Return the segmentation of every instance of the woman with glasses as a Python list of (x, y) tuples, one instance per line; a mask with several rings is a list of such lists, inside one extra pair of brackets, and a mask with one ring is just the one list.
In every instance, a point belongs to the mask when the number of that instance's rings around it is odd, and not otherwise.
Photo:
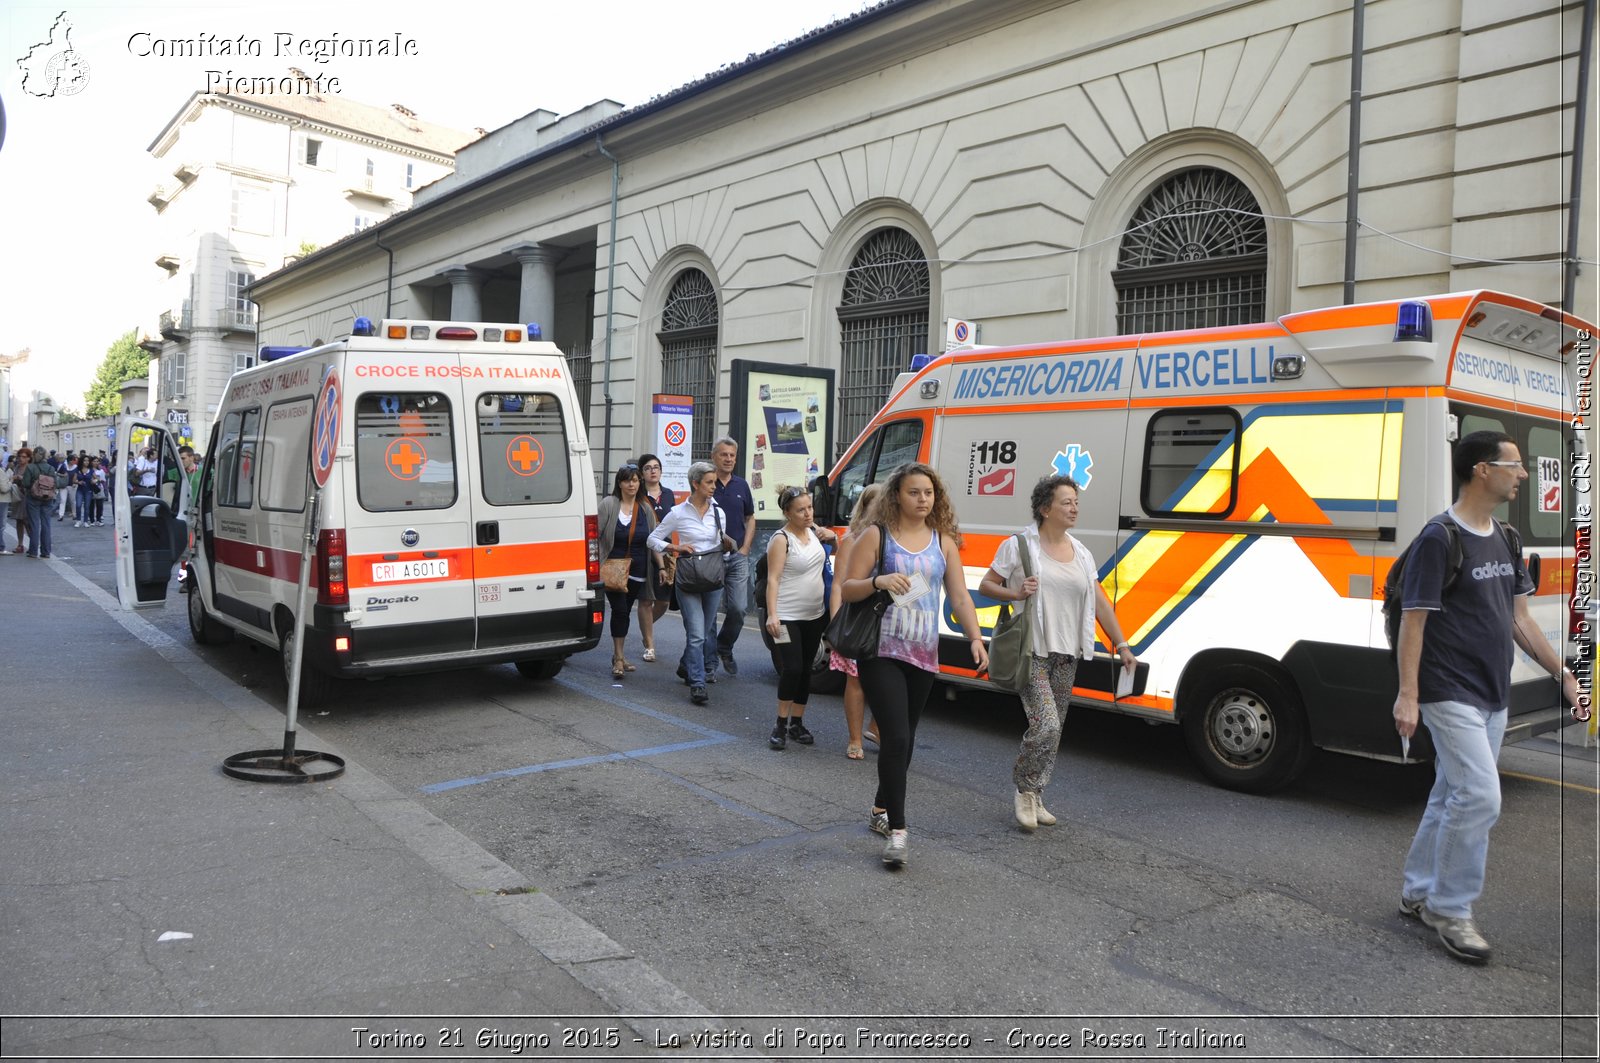
[[(674, 602), (673, 586), (663, 581), (662, 567), (652, 554), (647, 580), (652, 590), (652, 598), (639, 609), (640, 628), (645, 647), (642, 659), (647, 662), (655, 662), (654, 623), (662, 617)], [(658, 456), (646, 452), (638, 459), (642, 480), (642, 493), (645, 501), (655, 513), (655, 524), (663, 520), (676, 503), (675, 493), (661, 484), (662, 462)]]
[[(720, 549), (725, 552), (735, 548), (735, 543), (726, 533), (726, 519), (713, 497), (717, 481), (716, 469), (709, 462), (697, 462), (690, 466), (688, 476), (691, 492), (688, 499), (672, 508), (648, 538), (649, 549), (659, 558), (666, 551), (678, 556)], [(677, 674), (691, 687), (691, 700), (696, 704), (705, 704), (709, 699), (706, 687), (714, 668), (716, 614), (723, 590), (719, 586), (711, 590), (695, 593), (676, 586), (677, 599), (684, 622), (685, 646)], [(680, 540), (675, 544), (669, 540), (675, 532)]]
[(836, 539), (831, 531), (814, 527), (812, 497), (803, 487), (784, 487), (777, 498), (786, 522), (770, 539), (766, 550), (767, 574), (764, 603), (766, 632), (774, 639), (779, 666), (777, 721), (768, 741), (771, 748), (782, 751), (790, 740), (803, 745), (814, 744), (814, 737), (802, 722), (808, 701), (811, 673), (827, 620), (823, 580), (826, 552), (822, 543)]
[(612, 675), (614, 679), (622, 679), (626, 673), (636, 671), (635, 666), (625, 660), (624, 646), (635, 601), (640, 602), (641, 619), (648, 611), (651, 591), (648, 581), (649, 555), (647, 540), (657, 523), (652, 508), (643, 502), (640, 491), (641, 479), (639, 468), (633, 464), (625, 464), (616, 471), (612, 493), (601, 499), (598, 508), (600, 542), (609, 547), (608, 560), (625, 559), (629, 560), (627, 590), (620, 591), (609, 588), (605, 592), (610, 612), (610, 632), (613, 643)]

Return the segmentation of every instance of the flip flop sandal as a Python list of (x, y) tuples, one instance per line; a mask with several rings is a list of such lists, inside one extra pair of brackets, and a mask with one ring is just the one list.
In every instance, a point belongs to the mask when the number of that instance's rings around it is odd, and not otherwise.
[(637, 668), (634, 664), (624, 661), (623, 666), (624, 671), (631, 673), (637, 671)]
[(862, 746), (858, 744), (851, 743), (847, 747), (846, 755), (848, 759), (855, 760), (864, 760), (864, 752)]
[(655, 648), (648, 648), (643, 651), (642, 660), (648, 663), (653, 663), (657, 660)]

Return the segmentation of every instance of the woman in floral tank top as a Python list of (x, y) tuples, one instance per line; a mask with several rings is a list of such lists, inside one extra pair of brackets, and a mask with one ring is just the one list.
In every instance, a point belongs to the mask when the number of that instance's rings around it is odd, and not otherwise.
[[(907, 770), (914, 749), (915, 730), (937, 675), (941, 587), (971, 645), (973, 662), (979, 672), (987, 668), (987, 653), (959, 557), (960, 537), (948, 496), (937, 473), (926, 464), (916, 463), (900, 466), (891, 476), (874, 508), (873, 526), (864, 530), (858, 545), (850, 551), (842, 594), (844, 601), (860, 601), (882, 589), (896, 598), (883, 615), (877, 658), (858, 661), (858, 676), (880, 730), (879, 785), (868, 826), (887, 837), (882, 861), (890, 867), (904, 866), (908, 857), (905, 805)], [(882, 567), (877, 564), (881, 543)]]

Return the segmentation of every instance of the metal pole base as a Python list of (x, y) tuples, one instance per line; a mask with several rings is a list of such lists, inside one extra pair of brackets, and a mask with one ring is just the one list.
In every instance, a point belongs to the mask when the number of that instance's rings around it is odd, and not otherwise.
[(345, 772), (345, 760), (335, 755), (315, 751), (291, 752), (279, 748), (248, 751), (228, 757), (223, 764), (223, 772), (230, 777), (262, 783), (289, 784), (333, 780)]

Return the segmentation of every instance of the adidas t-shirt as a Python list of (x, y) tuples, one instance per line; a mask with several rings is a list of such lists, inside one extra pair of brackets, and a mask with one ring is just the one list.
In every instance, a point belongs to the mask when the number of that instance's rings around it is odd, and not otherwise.
[(1428, 610), (1419, 673), (1419, 702), (1459, 701), (1487, 711), (1501, 711), (1509, 705), (1510, 676), (1515, 650), (1512, 633), (1516, 596), (1532, 593), (1534, 587), (1522, 563), (1514, 557), (1497, 523), (1483, 535), (1458, 521), (1463, 559), (1459, 578), (1448, 595), (1442, 594), (1448, 560), (1448, 537), (1444, 528), (1431, 524), (1424, 529), (1406, 566), (1401, 585), (1402, 608)]

